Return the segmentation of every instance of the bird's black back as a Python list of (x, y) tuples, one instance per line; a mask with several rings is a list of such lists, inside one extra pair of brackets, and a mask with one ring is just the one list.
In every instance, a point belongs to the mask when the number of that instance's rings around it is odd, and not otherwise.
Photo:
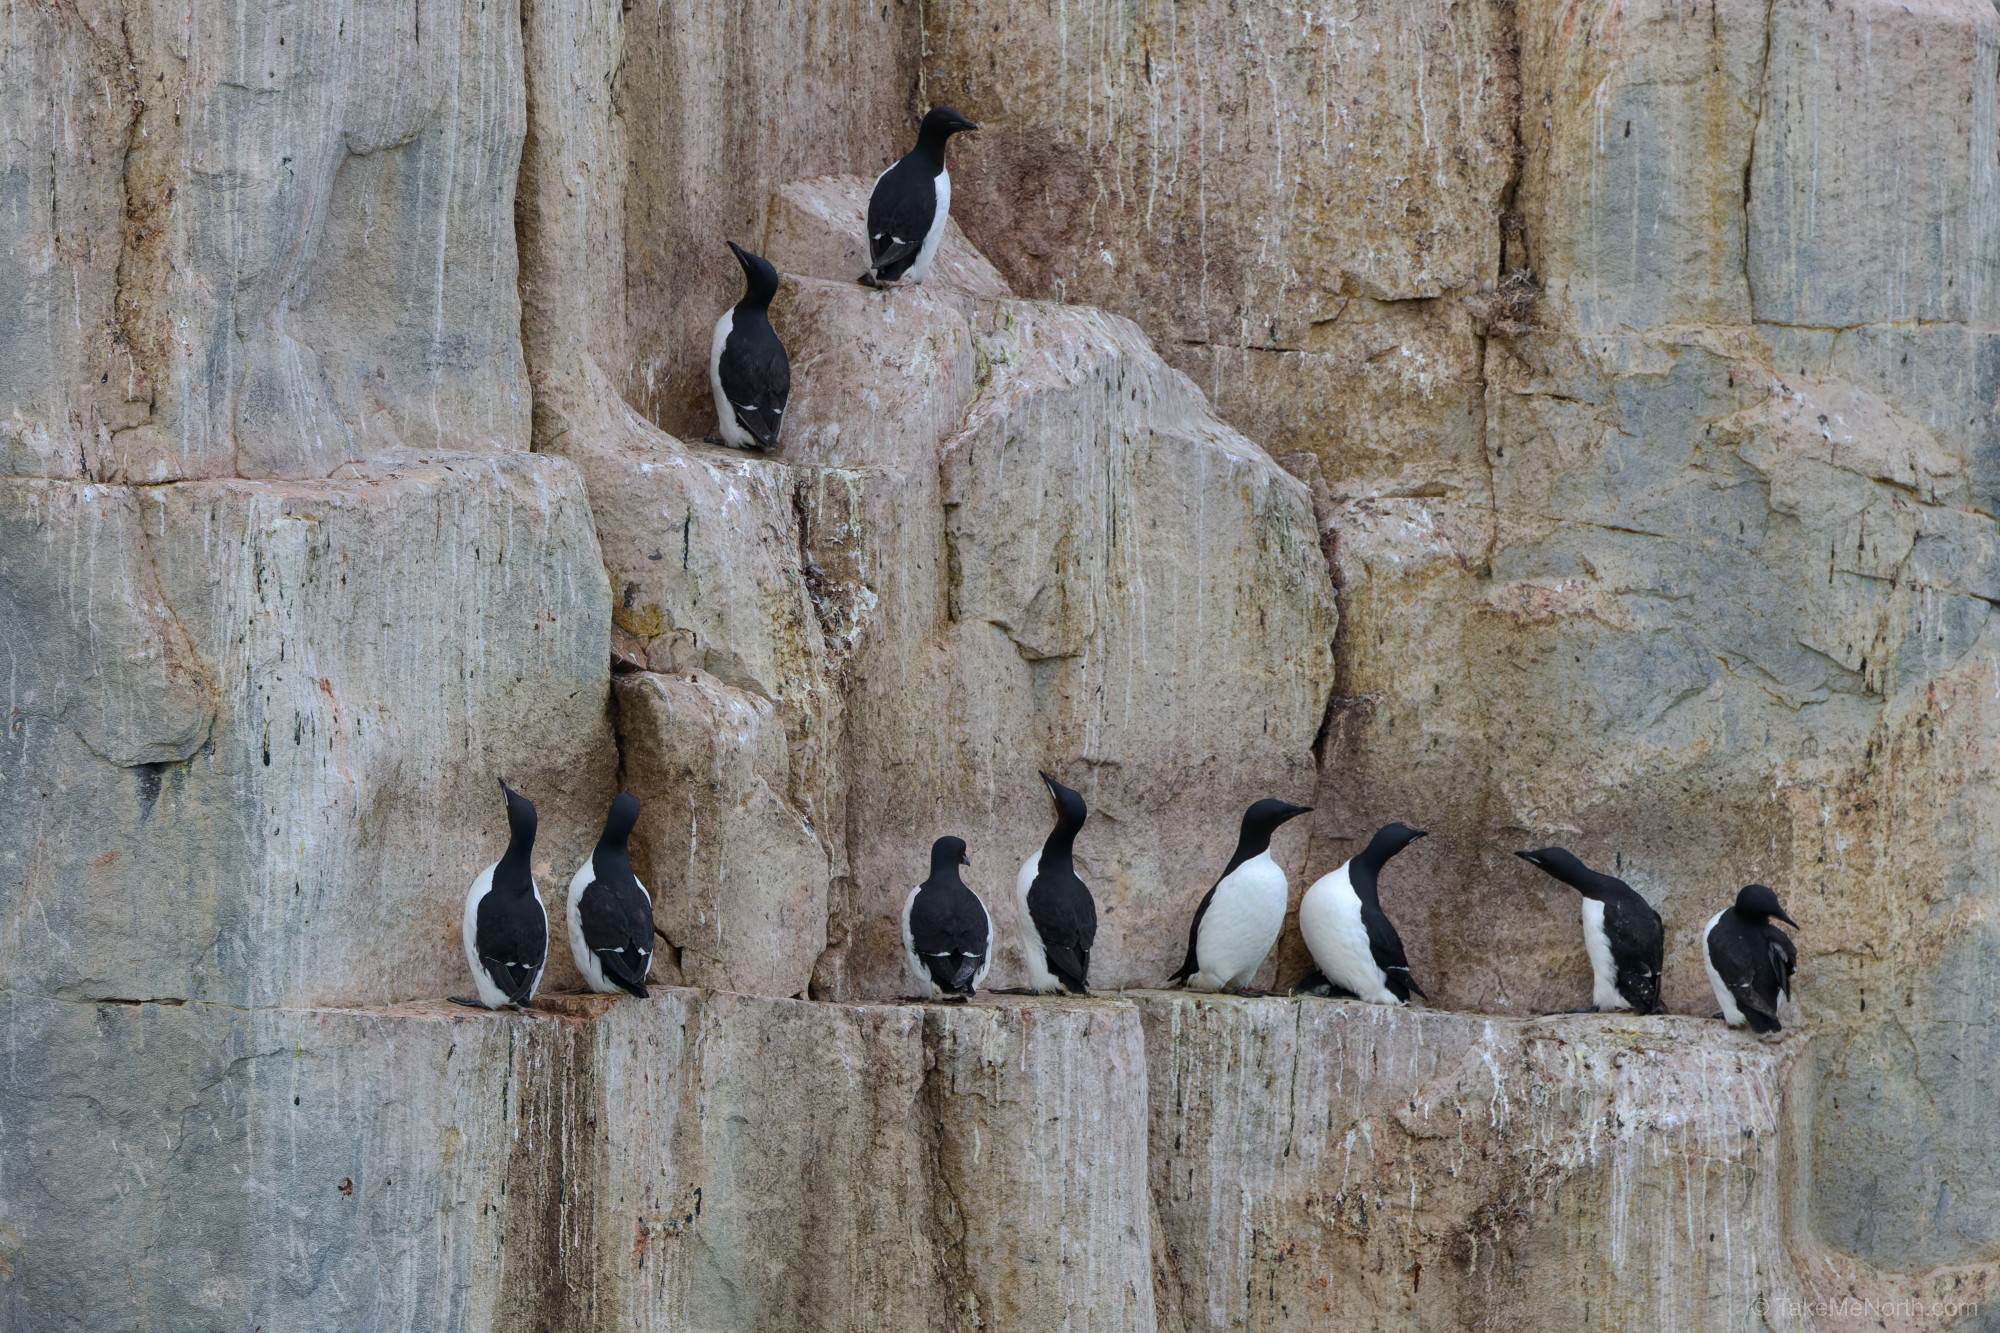
[(505, 859), (495, 866), (491, 888), (478, 904), (475, 929), (475, 949), (497, 987), (515, 1004), (524, 1004), (528, 989), (546, 962), (548, 938), (546, 918), (534, 890), (527, 864), (510, 866)]
[(745, 304), (737, 305), (717, 370), (724, 393), (739, 424), (752, 435), (761, 449), (777, 448), (790, 389), (789, 360), (784, 346), (771, 325), (764, 309)]
[(1098, 925), (1093, 897), (1068, 860), (1051, 867), (1045, 858), (1026, 896), (1030, 915), (1043, 944), (1048, 969), (1073, 993), (1084, 993), (1087, 988), (1090, 955)]
[(1779, 995), (1789, 992), (1790, 980), (1796, 966), (1796, 949), (1788, 935), (1773, 923), (1748, 919), (1732, 909), (1722, 912), (1704, 942), (1709, 962), (1730, 992), (1750, 1029), (1759, 1034), (1779, 1032), (1782, 1027), (1778, 1010)]
[(1609, 876), (1598, 876), (1603, 882), (1604, 930), (1617, 971), (1615, 986), (1637, 1014), (1661, 1013), (1659, 990), (1663, 965), (1664, 929), (1662, 918), (1642, 896), (1621, 881)]
[(654, 928), (649, 901), (627, 863), (610, 866), (601, 865), (602, 856), (592, 858), (596, 876), (579, 897), (578, 914), (587, 948), (597, 956), (607, 978), (634, 995), (645, 999)]
[(971, 994), (974, 979), (988, 957), (991, 946), (988, 916), (978, 897), (958, 879), (955, 865), (945, 875), (936, 870), (920, 887), (910, 907), (908, 924), (911, 942), (937, 987), (948, 994)]
[(936, 219), (937, 193), (936, 177), (944, 164), (941, 150), (934, 159), (922, 144), (893, 165), (877, 182), (868, 201), (867, 224), (871, 267), (880, 280), (899, 280), (915, 260)]
[(510, 831), (509, 845), (493, 869), (487, 893), (480, 899), (475, 916), (474, 943), (479, 959), (498, 989), (506, 995), (510, 1004), (522, 1005), (546, 961), (548, 937), (546, 918), (532, 882), (531, 857), (539, 821), (534, 804), (502, 782)]

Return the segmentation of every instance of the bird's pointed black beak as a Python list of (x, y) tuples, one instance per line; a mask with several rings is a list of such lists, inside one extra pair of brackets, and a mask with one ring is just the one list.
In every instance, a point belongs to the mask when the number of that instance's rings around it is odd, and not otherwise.
[(1525, 851), (1516, 851), (1514, 854), (1521, 859), (1539, 867), (1541, 864), (1532, 852)]
[(1790, 917), (1787, 912), (1780, 908), (1775, 915), (1780, 919), (1791, 925), (1796, 929), (1802, 929), (1794, 919)]
[(960, 865), (968, 867), (972, 864), (970, 861), (968, 853), (962, 852), (960, 859)]
[(1422, 830), (1412, 830), (1412, 839), (1422, 838), (1428, 836), (1428, 831)]

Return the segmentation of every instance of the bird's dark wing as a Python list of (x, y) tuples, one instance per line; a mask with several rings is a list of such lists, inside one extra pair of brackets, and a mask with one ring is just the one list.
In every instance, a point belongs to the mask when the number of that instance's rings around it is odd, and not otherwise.
[(1633, 890), (1611, 894), (1605, 900), (1604, 930), (1617, 970), (1616, 987), (1637, 1014), (1651, 1014), (1660, 1011), (1659, 993), (1664, 943), (1663, 923), (1657, 912)]
[(1182, 965), (1170, 979), (1183, 982), (1199, 970), (1197, 951), (1199, 929), (1205, 914), (1211, 905), (1221, 880), (1217, 880), (1200, 902), (1190, 926), (1187, 954)]
[(760, 448), (774, 449), (779, 441), (790, 384), (788, 357), (781, 341), (760, 315), (754, 321), (747, 315), (742, 317), (744, 328), (732, 330), (716, 372), (739, 424), (752, 435)]
[(621, 887), (599, 878), (586, 887), (577, 904), (586, 946), (596, 955), (608, 978), (628, 991), (644, 998), (644, 985), (650, 963), (653, 923), (636, 884)]
[(920, 890), (910, 908), (909, 925), (912, 942), (921, 955), (959, 953), (984, 955), (990, 946), (988, 915), (978, 899), (968, 888), (954, 887)]
[(1774, 924), (1766, 921), (1764, 931), (1768, 944), (1770, 959), (1778, 984), (1779, 991), (1786, 995), (1790, 995), (1792, 978), (1796, 971), (1796, 947), (1788, 935)]
[(538, 900), (531, 896), (522, 898), (502, 893), (497, 886), (480, 901), (476, 921), (475, 940), (480, 960), (497, 986), (513, 1004), (521, 1004), (547, 960), (547, 924)]
[[(926, 174), (923, 164), (906, 157), (885, 173), (873, 189), (868, 206), (867, 221), (871, 267), (882, 276), (894, 279), (916, 257), (935, 220), (937, 199), (935, 179)], [(896, 267), (893, 273), (883, 271)]]
[(1407, 1003), (1411, 991), (1428, 998), (1413, 979), (1402, 943), (1396, 929), (1379, 907), (1370, 902), (1362, 905), (1362, 920), (1367, 933), (1372, 957), (1385, 974), (1385, 985), (1399, 999)]
[(1084, 993), (1087, 983), (1090, 949), (1094, 941), (1096, 918), (1094, 903), (1085, 885), (1072, 873), (1040, 872), (1031, 885), (1027, 897), (1030, 916), (1042, 941), (1048, 969), (1073, 993)]
[(1781, 975), (1775, 950), (1761, 929), (1744, 926), (1726, 914), (1703, 942), (1711, 966), (1723, 981), (1750, 1028), (1759, 1034), (1780, 1030), (1776, 1004)]

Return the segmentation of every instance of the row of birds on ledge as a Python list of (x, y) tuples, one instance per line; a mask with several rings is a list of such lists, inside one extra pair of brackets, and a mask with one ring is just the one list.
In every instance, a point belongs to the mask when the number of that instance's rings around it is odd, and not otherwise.
[[(1389, 859), (1426, 833), (1395, 822), (1379, 830), (1362, 852), (1311, 885), (1297, 909), (1300, 932), (1317, 968), (1295, 991), (1400, 1006), (1423, 992), (1414, 980), (1398, 933), (1379, 903), (1378, 880)], [(1288, 878), (1269, 853), (1274, 830), (1311, 808), (1266, 798), (1246, 809), (1234, 855), (1194, 912), (1186, 958), (1172, 978), (1197, 991), (1245, 990), (1278, 940), (1288, 904)], [(529, 865), (537, 827), (536, 808), (502, 781), (511, 836), (505, 854), (474, 879), (463, 910), (463, 944), (479, 997), (475, 1003), (491, 1009), (529, 1004), (548, 957), (548, 922)], [(645, 996), (655, 934), (650, 896), (632, 870), (627, 847), (641, 804), (628, 792), (613, 801), (600, 841), (570, 881), (567, 900), (568, 937), (576, 966), (593, 991)], [(1042, 772), (1054, 809), (1054, 826), (1043, 847), (1023, 863), (1016, 881), (1020, 939), (1032, 993), (1086, 994), (1097, 921), (1094, 900), (1075, 869), (1073, 848), (1088, 813), (1081, 795)], [(1622, 880), (1591, 870), (1566, 849), (1552, 847), (1516, 854), (1581, 893), (1584, 944), (1593, 972), (1593, 1004), (1582, 1011), (1660, 1012), (1664, 928), (1659, 913)], [(965, 1001), (984, 983), (995, 952), (994, 927), (984, 902), (961, 881), (959, 867), (970, 864), (964, 840), (946, 835), (933, 844), (929, 876), (903, 902), (902, 931), (908, 963), (931, 997)], [(1769, 887), (1751, 884), (1704, 929), (1704, 965), (1725, 1022), (1763, 1034), (1780, 1031), (1779, 999), (1789, 998), (1797, 951), (1776, 920), (1795, 925)]]
[[(788, 353), (769, 321), (768, 309), (778, 290), (779, 276), (771, 263), (731, 241), (728, 245), (745, 273), (746, 293), (737, 305), (723, 313), (714, 328), (709, 365), (710, 384), (718, 420), (717, 434), (708, 441), (744, 449), (769, 450), (778, 447), (790, 386)], [(866, 215), (870, 267), (858, 280), (873, 287), (920, 283), (928, 276), (948, 221), (951, 190), (945, 150), (951, 135), (980, 127), (949, 107), (934, 107), (923, 117), (916, 146), (874, 182)]]

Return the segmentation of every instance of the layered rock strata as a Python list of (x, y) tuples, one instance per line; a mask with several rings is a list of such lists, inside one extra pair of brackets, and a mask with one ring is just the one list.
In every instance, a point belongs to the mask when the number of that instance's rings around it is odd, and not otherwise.
[[(1773, 1246), (1788, 1178), (1776, 1106), (1796, 1048), (1712, 1037), (1686, 1020), (1522, 1020), (1391, 1012), (1344, 1004), (1132, 994), (1122, 1000), (858, 1007), (668, 989), (651, 1002), (574, 998), (528, 1016), (493, 1016), (435, 1003), (354, 1009), (83, 1003), (8, 995), (10, 1129), (0, 1153), (13, 1201), (4, 1242), (10, 1327), (392, 1324), (414, 1330), (507, 1324), (589, 1329), (1324, 1328), (1331, 1320), (1461, 1329), (1469, 1307), (1553, 1329), (1748, 1328), (1794, 1290)], [(105, 1165), (92, 1189), (70, 1187), (74, 1157)]]

